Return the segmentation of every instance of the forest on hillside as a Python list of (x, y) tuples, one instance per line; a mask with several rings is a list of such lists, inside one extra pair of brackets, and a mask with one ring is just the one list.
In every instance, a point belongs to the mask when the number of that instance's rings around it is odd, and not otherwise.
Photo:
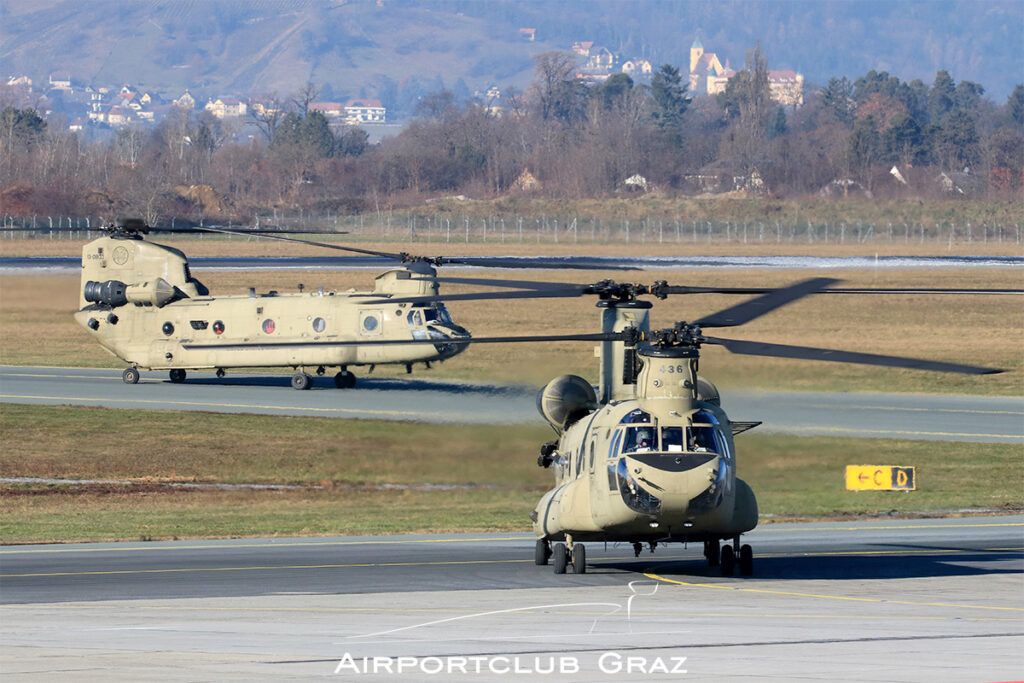
[(783, 108), (770, 99), (766, 61), (758, 48), (749, 53), (745, 67), (718, 96), (690, 98), (685, 76), (676, 65), (662, 64), (647, 86), (618, 73), (598, 84), (579, 80), (573, 54), (551, 51), (536, 56), (533, 82), (524, 92), (507, 94), (500, 112), (481, 103), (461, 102), (448, 90), (423, 96), (409, 127), (375, 145), (359, 127), (333, 128), (322, 114), (308, 107), (319, 92), (310, 84), (281, 108), (251, 121), (262, 134), (240, 142), (230, 124), (204, 113), (178, 111), (154, 128), (121, 127), (108, 142), (86, 143), (77, 134), (52, 128), (33, 110), (8, 107), (0, 115), (0, 213), (10, 216), (42, 215), (91, 216), (140, 215), (153, 224), (173, 218), (249, 221), (276, 208), (353, 214), (371, 210), (417, 206), (432, 198), (457, 195), (484, 200), (515, 194), (553, 199), (651, 195), (665, 197), (729, 193), (743, 196), (905, 198), (965, 197), (1020, 200), (1024, 162), (1024, 86), (1018, 85), (1004, 103), (991, 102), (981, 84), (955, 80), (940, 70), (930, 84), (873, 71), (855, 79), (833, 78), (797, 109)]

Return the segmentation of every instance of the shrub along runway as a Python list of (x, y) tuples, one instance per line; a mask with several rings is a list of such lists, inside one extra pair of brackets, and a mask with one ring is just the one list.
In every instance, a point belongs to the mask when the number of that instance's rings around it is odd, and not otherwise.
[[(360, 378), (359, 389), (337, 390), (329, 377), (316, 379), (313, 391), (290, 390), (288, 375), (231, 375), (219, 381), (211, 373), (195, 373), (183, 384), (171, 384), (161, 372), (145, 373), (139, 385), (124, 385), (117, 370), (103, 369), (2, 366), (0, 370), (0, 401), (14, 403), (291, 415), (476, 424), (537, 424), (541, 419), (535, 408), (536, 388), (446, 381)], [(723, 391), (723, 407), (737, 420), (763, 420), (762, 432), (856, 437), (1024, 443), (1024, 398), (901, 394), (750, 391)]]

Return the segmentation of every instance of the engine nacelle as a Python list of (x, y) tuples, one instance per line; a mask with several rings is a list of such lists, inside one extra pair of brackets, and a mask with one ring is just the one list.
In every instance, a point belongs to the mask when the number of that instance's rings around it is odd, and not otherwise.
[(538, 411), (559, 433), (598, 407), (597, 397), (593, 387), (586, 379), (573, 375), (562, 375), (552, 380), (538, 393), (537, 402)]
[(161, 307), (178, 298), (178, 293), (175, 287), (162, 278), (155, 279), (135, 285), (129, 285), (117, 280), (110, 280), (103, 282), (87, 281), (83, 289), (83, 294), (85, 301), (117, 307), (131, 303)]

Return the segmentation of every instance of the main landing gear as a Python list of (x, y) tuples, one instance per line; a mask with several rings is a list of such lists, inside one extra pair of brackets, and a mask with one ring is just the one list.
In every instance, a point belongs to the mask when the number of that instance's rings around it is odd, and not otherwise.
[(169, 378), (172, 383), (181, 383), (185, 381), (186, 377), (186, 371), (183, 369), (173, 369), (169, 371)]
[(578, 543), (573, 543), (569, 539), (568, 546), (563, 543), (553, 544), (549, 541), (540, 539), (536, 542), (535, 555), (535, 565), (546, 565), (553, 557), (554, 573), (559, 574), (565, 574), (570, 565), (574, 574), (586, 574), (586, 554), (585, 545)]
[(124, 370), (122, 374), (123, 382), (127, 384), (138, 384), (140, 377), (140, 373), (136, 367), (129, 367)]
[(704, 553), (710, 567), (720, 566), (721, 574), (725, 576), (732, 576), (738, 563), (740, 575), (746, 577), (753, 576), (753, 553), (750, 544), (740, 545), (739, 536), (735, 536), (731, 544), (722, 545), (719, 552), (719, 539), (705, 541), (705, 548)]
[(353, 388), (356, 384), (356, 377), (353, 373), (342, 367), (341, 371), (337, 373), (334, 377), (335, 386), (338, 388)]

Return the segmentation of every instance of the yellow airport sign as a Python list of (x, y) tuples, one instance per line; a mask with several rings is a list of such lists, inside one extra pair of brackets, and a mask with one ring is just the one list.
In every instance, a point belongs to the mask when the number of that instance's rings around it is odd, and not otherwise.
[(846, 489), (852, 491), (875, 490), (887, 490), (910, 491), (916, 490), (915, 467), (862, 465), (847, 465), (846, 470)]

